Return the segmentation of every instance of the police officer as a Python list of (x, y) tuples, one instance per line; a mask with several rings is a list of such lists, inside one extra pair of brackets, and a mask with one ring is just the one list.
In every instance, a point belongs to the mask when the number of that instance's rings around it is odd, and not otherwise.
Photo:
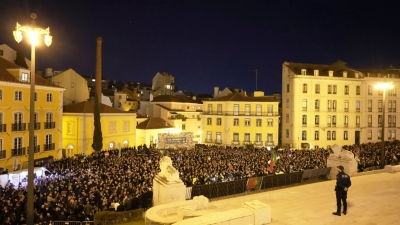
[(337, 211), (332, 213), (334, 214), (333, 215), (341, 216), (341, 204), (343, 201), (343, 214), (346, 215), (347, 213), (347, 200), (346, 202), (348, 189), (351, 185), (351, 183), (350, 176), (344, 172), (344, 167), (340, 165), (340, 166), (336, 167), (338, 168), (338, 173), (336, 177), (336, 181), (337, 180), (335, 188), (337, 204)]

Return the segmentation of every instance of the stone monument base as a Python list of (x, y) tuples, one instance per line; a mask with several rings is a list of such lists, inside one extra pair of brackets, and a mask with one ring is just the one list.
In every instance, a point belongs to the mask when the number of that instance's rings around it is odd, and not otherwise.
[(358, 164), (356, 160), (354, 158), (352, 159), (348, 158), (344, 158), (333, 156), (331, 155), (327, 160), (327, 167), (331, 167), (330, 176), (329, 174), (329, 179), (336, 179), (336, 176), (338, 172), (337, 166), (342, 165), (344, 168), (344, 172), (350, 176), (351, 176), (356, 173), (357, 173)]
[(169, 182), (164, 178), (161, 177), (157, 175), (153, 180), (153, 206), (164, 204), (177, 202), (184, 201), (186, 200), (185, 195), (186, 197), (186, 187), (182, 181), (178, 182)]

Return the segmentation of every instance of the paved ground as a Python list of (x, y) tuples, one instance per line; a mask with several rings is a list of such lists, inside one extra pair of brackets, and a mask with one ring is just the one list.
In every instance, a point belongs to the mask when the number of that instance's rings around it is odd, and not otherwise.
[(369, 225), (384, 224), (400, 224), (400, 173), (387, 173), (383, 172), (366, 175), (352, 177), (352, 186), (349, 190), (348, 197), (348, 215), (336, 216), (331, 214), (336, 210), (336, 201), (334, 189), (336, 181), (332, 180), (290, 187), (253, 194), (249, 194), (233, 198), (210, 202), (210, 206), (217, 209), (231, 209), (241, 207), (241, 204), (246, 201), (259, 200), (270, 205), (272, 209), (272, 225), (294, 225), (333, 224), (337, 225), (344, 224), (348, 225), (355, 224)]

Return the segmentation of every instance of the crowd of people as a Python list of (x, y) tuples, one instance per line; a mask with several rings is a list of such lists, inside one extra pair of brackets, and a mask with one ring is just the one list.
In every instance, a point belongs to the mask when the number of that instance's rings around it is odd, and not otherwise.
[[(330, 149), (304, 150), (273, 150), (276, 159), (272, 172), (270, 166), (272, 153), (264, 148), (252, 148), (221, 146), (207, 146), (199, 149), (185, 150), (163, 150), (149, 149), (145, 147), (116, 150), (109, 150), (107, 155), (103, 152), (95, 153), (89, 156), (77, 156), (70, 158), (65, 158), (49, 163), (46, 167), (52, 174), (35, 178), (35, 204), (35, 223), (43, 225), (47, 225), (54, 221), (79, 221), (92, 220), (95, 213), (99, 211), (112, 210), (119, 211), (151, 207), (153, 178), (160, 172), (159, 161), (165, 154), (171, 158), (174, 166), (180, 173), (180, 177), (186, 186), (203, 185), (215, 182), (224, 182), (251, 177), (299, 171), (327, 167), (327, 159), (332, 152)], [(0, 207), (3, 211), (0, 215), (0, 220), (5, 225), (25, 224), (27, 189), (22, 185), (15, 186), (9, 181), (4, 188), (0, 186)], [(343, 149), (353, 152), (359, 162), (359, 168), (361, 172), (369, 167), (379, 166), (380, 160), (380, 143), (370, 143), (357, 146), (343, 146)], [(400, 157), (400, 141), (386, 142), (385, 164), (395, 164)]]

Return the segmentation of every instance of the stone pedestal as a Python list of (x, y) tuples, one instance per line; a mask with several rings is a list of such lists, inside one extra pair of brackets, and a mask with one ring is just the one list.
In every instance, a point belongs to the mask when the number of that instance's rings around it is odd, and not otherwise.
[(350, 176), (351, 176), (356, 173), (357, 173), (358, 165), (357, 161), (355, 159), (339, 157), (331, 155), (327, 160), (327, 167), (331, 167), (331, 170), (329, 178), (334, 180), (335, 179), (338, 172), (337, 166), (341, 165), (345, 168), (344, 171), (346, 173)]
[(182, 181), (177, 181), (171, 182), (162, 177), (161, 178), (158, 174), (153, 180), (153, 206), (161, 205), (162, 204), (178, 202), (187, 200), (186, 199), (185, 197), (186, 193), (186, 187)]

